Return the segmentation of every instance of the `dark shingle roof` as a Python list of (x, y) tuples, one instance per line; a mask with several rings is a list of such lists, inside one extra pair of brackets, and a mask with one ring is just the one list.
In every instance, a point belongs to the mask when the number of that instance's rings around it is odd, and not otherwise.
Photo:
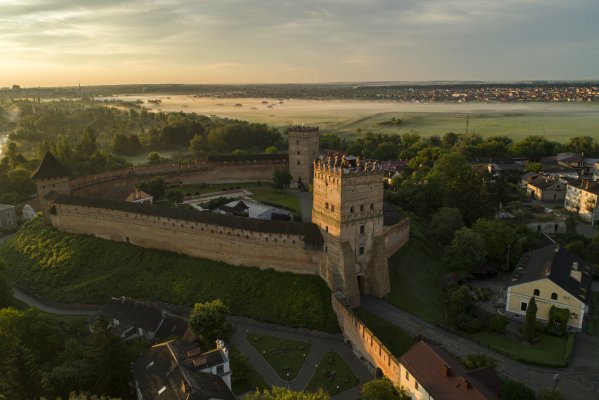
[(323, 245), (324, 241), (318, 226), (312, 223), (270, 220), (263, 220), (240, 217), (224, 214), (218, 214), (210, 212), (199, 212), (191, 209), (162, 207), (151, 205), (88, 197), (80, 197), (65, 195), (53, 195), (55, 204), (74, 205), (78, 206), (102, 208), (145, 215), (168, 218), (228, 227), (234, 229), (240, 229), (264, 233), (274, 233), (298, 235), (303, 236), (304, 243), (310, 247), (319, 248)]
[(35, 171), (32, 173), (31, 178), (34, 179), (44, 179), (61, 177), (70, 176), (70, 171), (66, 168), (54, 157), (50, 151), (46, 151), (46, 152), (41, 162)]
[(155, 332), (155, 337), (159, 339), (164, 339), (175, 336), (180, 337), (184, 335), (188, 327), (187, 322), (182, 318), (173, 316), (165, 315), (161, 309), (145, 302), (132, 299), (130, 298), (123, 297), (119, 298), (113, 298), (106, 303), (98, 313), (109, 318), (118, 320), (119, 324), (116, 328), (120, 331), (124, 331), (132, 327), (141, 328), (147, 331)]
[[(520, 259), (512, 275), (509, 285), (512, 286), (547, 278), (575, 297), (587, 304), (590, 300), (592, 279), (592, 274), (590, 266), (581, 258), (567, 250), (554, 244), (553, 244), (525, 253)], [(580, 273), (580, 281), (571, 276), (574, 261), (578, 263), (578, 270)]]
[[(200, 372), (195, 368), (185, 363), (185, 356), (179, 350), (179, 341), (164, 343), (152, 347), (136, 360), (133, 366), (134, 378), (144, 399), (181, 400), (209, 400), (213, 399), (232, 400), (236, 398), (220, 377)], [(187, 394), (183, 390), (183, 383), (185, 383)]]
[(546, 189), (557, 183), (558, 183), (558, 181), (554, 179), (547, 177), (541, 176), (539, 176), (535, 178), (530, 180), (529, 183), (532, 186), (542, 190)]

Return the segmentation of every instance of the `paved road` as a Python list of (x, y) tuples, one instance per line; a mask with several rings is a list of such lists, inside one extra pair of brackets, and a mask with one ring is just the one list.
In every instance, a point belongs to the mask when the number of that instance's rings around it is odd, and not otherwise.
[[(250, 320), (244, 322), (238, 321), (232, 322), (236, 330), (230, 342), (247, 356), (251, 364), (269, 385), (289, 387), (295, 390), (302, 390), (307, 386), (323, 356), (328, 352), (333, 351), (338, 353), (359, 379), (360, 384), (356, 387), (332, 397), (333, 400), (359, 400), (361, 385), (371, 380), (372, 376), (365, 365), (353, 353), (350, 346), (345, 344), (341, 335), (318, 335), (306, 330), (291, 330), (285, 327), (279, 327), (275, 325), (255, 323)], [(289, 382), (280, 378), (261, 355), (245, 339), (248, 332), (254, 332), (262, 334), (310, 342), (311, 346), (305, 362), (297, 377)], [(86, 305), (68, 305), (48, 302), (19, 289), (15, 288), (12, 295), (19, 300), (42, 311), (55, 314), (72, 315), (90, 315), (99, 310), (100, 306)]]
[(361, 302), (361, 306), (372, 313), (404, 330), (412, 335), (426, 337), (440, 344), (452, 354), (461, 357), (474, 353), (483, 353), (493, 357), (497, 360), (497, 370), (503, 375), (524, 383), (536, 390), (553, 387), (553, 378), (556, 373), (560, 374), (558, 387), (562, 392), (567, 394), (567, 400), (599, 400), (599, 338), (586, 335), (579, 335), (575, 345), (573, 359), (568, 368), (556, 369), (536, 367), (509, 359), (485, 348), (424, 321), (391, 305), (383, 300), (369, 296), (364, 296)]
[(100, 306), (86, 305), (70, 305), (55, 303), (51, 303), (40, 299), (18, 288), (13, 288), (13, 297), (31, 306), (47, 313), (67, 315), (91, 315), (97, 312), (101, 308)]

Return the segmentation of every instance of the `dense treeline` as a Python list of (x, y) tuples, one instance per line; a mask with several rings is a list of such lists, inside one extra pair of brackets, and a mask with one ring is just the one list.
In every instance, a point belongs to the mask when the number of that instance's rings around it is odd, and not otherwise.
[(23, 310), (12, 308), (13, 302), (5, 276), (5, 266), (0, 261), (0, 399), (14, 399), (18, 400), (35, 399), (42, 397), (49, 399), (62, 398), (79, 398), (71, 392), (87, 392), (98, 393), (125, 398), (131, 398), (128, 384), (131, 374), (129, 365), (137, 356), (144, 343), (138, 342), (127, 345), (109, 327), (106, 320), (100, 318), (96, 322), (93, 334), (89, 332), (86, 317), (52, 317), (31, 308)]

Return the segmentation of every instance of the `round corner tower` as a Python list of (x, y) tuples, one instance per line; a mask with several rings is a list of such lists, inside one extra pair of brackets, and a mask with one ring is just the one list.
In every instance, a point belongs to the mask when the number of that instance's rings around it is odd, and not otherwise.
[(319, 136), (320, 134), (319, 127), (298, 126), (288, 128), (289, 171), (292, 178), (291, 183), (291, 187), (296, 187), (302, 190), (307, 190), (312, 181), (313, 173), (313, 163), (319, 156)]

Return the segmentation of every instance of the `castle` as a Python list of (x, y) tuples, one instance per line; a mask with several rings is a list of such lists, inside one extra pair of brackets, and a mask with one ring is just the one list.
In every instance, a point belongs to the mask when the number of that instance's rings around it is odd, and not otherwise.
[[(349, 306), (359, 306), (361, 295), (369, 293), (381, 297), (390, 292), (387, 259), (408, 241), (410, 222), (408, 218), (400, 219), (394, 211), (386, 208), (383, 201), (383, 176), (379, 165), (352, 160), (335, 158), (319, 159), (319, 128), (302, 126), (288, 129), (289, 155), (260, 155), (248, 157), (223, 156), (187, 163), (168, 163), (138, 166), (69, 180), (69, 173), (51, 153), (47, 152), (33, 175), (45, 219), (59, 230), (79, 234), (89, 234), (106, 239), (131, 243), (142, 247), (162, 249), (192, 256), (226, 262), (231, 264), (304, 274), (316, 274), (323, 278), (336, 296)], [(161, 178), (171, 185), (208, 183), (272, 181), (273, 172), (278, 169), (288, 169), (292, 178), (292, 186), (304, 191), (313, 186), (312, 222), (267, 221), (177, 208), (167, 208), (101, 198), (102, 193), (118, 185), (136, 185), (147, 179)]]

